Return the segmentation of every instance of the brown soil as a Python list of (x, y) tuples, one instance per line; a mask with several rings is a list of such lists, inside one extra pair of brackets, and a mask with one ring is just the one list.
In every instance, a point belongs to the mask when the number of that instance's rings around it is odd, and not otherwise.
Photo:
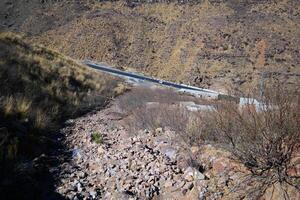
[(277, 72), (272, 75), (292, 86), (298, 84), (300, 69), (299, 65), (300, 59), (299, 54), (300, 18), (299, 1), (243, 1), (237, 4), (232, 1), (205, 1), (201, 3), (186, 3), (182, 4), (174, 3), (133, 3), (133, 1), (104, 2), (84, 3), (77, 1), (70, 3), (62, 1), (55, 3), (35, 1), (29, 2), (7, 0), (1, 3), (1, 23), (3, 29), (15, 30), (28, 33), (31, 39), (58, 50), (74, 58), (81, 59), (90, 59), (107, 63), (120, 68), (133, 69), (144, 73), (174, 81), (187, 83), (198, 86), (224, 90), (232, 86), (241, 89), (258, 84), (263, 72)]

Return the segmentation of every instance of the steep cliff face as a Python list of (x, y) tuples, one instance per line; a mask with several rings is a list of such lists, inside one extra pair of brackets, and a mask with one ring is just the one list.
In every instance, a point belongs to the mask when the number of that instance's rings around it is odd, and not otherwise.
[[(293, 86), (299, 77), (300, 69), (299, 65), (300, 37), (300, 1), (238, 1), (203, 1), (199, 2), (189, 1), (185, 3), (172, 2), (146, 3), (136, 3), (140, 1), (96, 2), (83, 3), (77, 2), (69, 3), (61, 2), (50, 4), (46, 2), (44, 8), (45, 12), (35, 13), (26, 18), (20, 26), (11, 26), (19, 30), (34, 34), (29, 38), (78, 59), (90, 59), (105, 62), (120, 68), (131, 68), (158, 77), (199, 86), (223, 90), (233, 86), (240, 89), (244, 89), (259, 82), (263, 72), (275, 72), (274, 76)], [(50, 19), (55, 19), (52, 25), (46, 22)]]

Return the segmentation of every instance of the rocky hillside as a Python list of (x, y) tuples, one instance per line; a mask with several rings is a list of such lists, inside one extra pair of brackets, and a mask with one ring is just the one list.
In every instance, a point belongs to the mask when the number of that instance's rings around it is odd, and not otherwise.
[[(106, 104), (107, 99), (114, 95), (114, 89), (117, 85), (118, 81), (113, 78), (99, 74), (56, 52), (37, 45), (30, 44), (22, 38), (12, 33), (0, 33), (0, 92), (0, 192), (7, 200), (7, 194), (13, 194), (16, 188), (23, 192), (23, 188), (31, 188), (27, 193), (29, 199), (38, 183), (34, 181), (34, 175), (27, 171), (33, 164), (35, 157), (47, 152), (54, 147), (59, 146), (59, 142), (53, 139), (56, 135), (55, 133), (66, 119), (88, 111), (91, 107), (94, 109), (98, 106), (102, 106)], [(11, 186), (17, 183), (19, 187)], [(37, 190), (36, 195), (40, 195)], [(21, 184), (25, 182), (28, 184)]]
[[(101, 0), (80, 1), (18, 0), (2, 0), (0, 6), (0, 199), (183, 199), (253, 199), (264, 200), (299, 199), (300, 195), (300, 78), (299, 56), (300, 32), (300, 4), (298, 0), (282, 1), (236, 0), (123, 0), (119, 1)], [(154, 87), (133, 85), (130, 91), (117, 98), (111, 98), (123, 92), (119, 80), (99, 73), (78, 63), (83, 59), (105, 62), (118, 68), (137, 71), (165, 79), (223, 91), (229, 89), (246, 92), (251, 87), (251, 98), (256, 93), (252, 86), (264, 86), (264, 92), (260, 93), (259, 106), (237, 104), (233, 101), (223, 100), (205, 100)], [(6, 31), (19, 32), (19, 36)], [(273, 78), (262, 82), (262, 78)]]
[[(289, 84), (293, 85), (299, 78), (300, 69), (299, 64), (300, 12), (299, 8), (300, 4), (298, 0), (286, 1), (241, 1), (237, 3), (233, 1), (179, 1), (148, 3), (137, 1), (106, 1), (102, 2), (92, 1), (85, 3), (79, 1), (50, 3), (46, 1), (38, 1), (28, 2), (7, 0), (2, 7), (2, 25), (3, 29), (15, 30), (27, 33), (28, 37), (45, 45), (58, 50), (70, 56), (82, 59), (90, 59), (105, 62), (120, 68), (131, 68), (155, 76), (175, 81), (222, 90), (232, 86), (239, 89), (246, 88), (250, 85), (256, 85), (264, 72), (274, 72), (272, 75)], [(271, 76), (267, 73), (263, 76)]]
[[(187, 200), (206, 199), (210, 200), (217, 199), (244, 199), (275, 200), (288, 199), (295, 200), (300, 198), (299, 187), (284, 183), (280, 183), (276, 181), (269, 184), (270, 179), (277, 177), (271, 171), (257, 175), (252, 175), (251, 171), (256, 167), (249, 168), (241, 162), (235, 159), (233, 154), (217, 145), (204, 142), (201, 138), (202, 131), (197, 133), (197, 137), (192, 137), (191, 132), (183, 134), (182, 132), (174, 131), (176, 126), (180, 126), (181, 120), (176, 117), (176, 122), (167, 127), (158, 127), (163, 123), (139, 120), (153, 125), (153, 129), (130, 130), (125, 125), (130, 112), (121, 109), (122, 96), (104, 109), (67, 122), (67, 126), (61, 131), (66, 138), (65, 142), (67, 149), (61, 156), (66, 156), (72, 152), (72, 156), (68, 161), (50, 169), (57, 182), (56, 192), (67, 199), (103, 199), (108, 200), (131, 199), (135, 200), (144, 199), (166, 199)], [(165, 106), (161, 102), (165, 96), (157, 94), (158, 102), (147, 105), (147, 98), (136, 102), (146, 104), (147, 112), (152, 112), (156, 108), (162, 110)], [(297, 181), (300, 174), (290, 168), (287, 173)], [(201, 145), (188, 145), (184, 139), (190, 136), (194, 143), (198, 143)], [(293, 159), (299, 168), (299, 156)], [(169, 105), (169, 109), (180, 110), (174, 105)], [(165, 120), (172, 121), (172, 117), (168, 116)], [(136, 93), (128, 92), (132, 96)], [(188, 113), (189, 117), (194, 113)]]

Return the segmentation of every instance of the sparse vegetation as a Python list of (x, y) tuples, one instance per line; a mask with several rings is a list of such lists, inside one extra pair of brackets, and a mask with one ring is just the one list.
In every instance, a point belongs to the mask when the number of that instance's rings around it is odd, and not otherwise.
[(152, 89), (139, 87), (141, 88), (136, 88), (117, 99), (118, 106), (123, 111), (131, 115), (126, 119), (127, 127), (134, 133), (141, 129), (146, 129), (154, 131), (156, 128), (163, 127), (168, 127), (175, 131), (188, 143), (193, 139), (189, 138), (197, 136), (198, 131), (202, 125), (201, 122), (201, 113), (188, 111), (185, 106), (179, 104), (183, 102), (195, 102), (201, 104), (214, 104), (214, 102), (182, 94), (179, 94), (174, 91), (165, 89)]
[(129, 112), (130, 112), (137, 108), (144, 107), (145, 107), (147, 103), (152, 103), (171, 104), (175, 104), (181, 101), (193, 101), (197, 103), (207, 104), (208, 102), (205, 100), (197, 98), (194, 98), (196, 97), (185, 94), (180, 94), (176, 92), (171, 89), (156, 88), (152, 89), (153, 88), (139, 87), (135, 87), (129, 92), (123, 95), (119, 98), (117, 99), (117, 103), (119, 107), (122, 111)]
[(300, 98), (299, 87), (292, 90), (276, 83), (269, 85), (261, 99), (262, 107), (258, 109), (251, 105), (242, 107), (242, 108), (235, 104), (228, 102), (220, 104), (215, 111), (210, 113), (204, 119), (203, 126), (197, 134), (200, 135), (201, 140), (208, 141), (222, 146), (231, 152), (237, 160), (245, 165), (251, 172), (251, 176), (246, 179), (246, 185), (255, 179), (259, 184), (250, 188), (246, 193), (249, 196), (257, 198), (264, 193), (267, 188), (276, 183), (293, 185), (299, 189), (299, 184), (296, 183), (296, 178), (288, 175), (287, 171), (293, 164), (292, 159), (299, 154), (300, 134)]
[(96, 143), (99, 144), (103, 144), (104, 140), (103, 141), (103, 136), (99, 133), (97, 132), (95, 132), (91, 134), (91, 140)]
[[(65, 119), (87, 111), (92, 107), (105, 105), (107, 99), (114, 95), (114, 89), (118, 84), (117, 79), (97, 73), (56, 52), (37, 45), (31, 45), (26, 42), (19, 36), (9, 33), (0, 33), (0, 40), (0, 105), (0, 157), (1, 167), (9, 163), (14, 163), (21, 158), (31, 158), (45, 151), (48, 146), (43, 143), (51, 141), (46, 139), (51, 131), (57, 130), (61, 123)], [(120, 89), (116, 92), (121, 93)], [(1, 168), (1, 173), (4, 172)]]
[[(233, 95), (242, 93), (268, 78), (275, 78), (283, 82), (284, 87), (272, 84), (258, 99), (264, 105), (259, 110), (252, 106), (239, 107), (235, 102), (208, 102), (215, 105), (215, 111), (191, 112), (178, 102), (183, 101), (190, 101), (203, 104), (207, 102), (190, 97), (179, 95), (169, 90), (136, 88), (119, 98), (117, 103), (123, 114), (115, 113), (113, 118), (122, 118), (124, 113), (128, 114), (125, 121), (134, 134), (140, 129), (159, 130), (168, 127), (176, 132), (179, 139), (183, 139), (188, 145), (200, 149), (204, 143), (233, 157), (249, 175), (231, 190), (242, 190), (246, 194), (242, 198), (256, 199), (274, 184), (284, 184), (292, 186), (300, 190), (299, 173), (300, 138), (300, 97), (299, 88), (300, 67), (299, 69), (300, 17), (299, 0), (281, 1), (245, 1), (238, 3), (231, 1), (158, 0), (152, 1), (136, 0), (116, 1), (102, 0), (80, 1), (38, 1), (8, 0), (0, 2), (0, 26), (2, 30), (12, 30), (22, 33), (23, 37), (0, 32), (0, 195), (8, 182), (12, 182), (9, 176), (20, 177), (16, 169), (22, 164), (34, 167), (33, 158), (46, 152), (51, 145), (55, 146), (59, 142), (52, 140), (51, 132), (55, 134), (62, 122), (66, 119), (88, 111), (92, 108), (105, 105), (108, 99), (123, 92), (126, 88), (115, 79), (95, 73), (76, 62), (56, 52), (37, 45), (30, 45), (28, 41), (37, 42), (77, 59), (89, 59), (106, 63), (122, 69), (137, 71), (163, 79), (223, 91), (233, 87)], [(93, 132), (89, 139), (96, 144), (103, 144), (104, 140), (102, 133)], [(216, 186), (220, 186), (219, 182), (227, 179), (223, 176), (216, 180)], [(223, 183), (230, 188), (230, 177)], [(212, 183), (215, 177), (207, 176)], [(217, 188), (213, 188), (213, 193), (218, 193)]]
[[(81, 59), (91, 59), (107, 63), (120, 68), (135, 68), (135, 70), (165, 79), (206, 87), (225, 90), (233, 84), (238, 91), (253, 86), (261, 79), (261, 73), (265, 71), (277, 71), (276, 76), (293, 87), (300, 72), (298, 67), (299, 59), (297, 54), (299, 39), (299, 19), (295, 16), (299, 15), (298, 0), (275, 2), (277, 1), (253, 1), (241, 4), (244, 9), (241, 13), (241, 5), (228, 1), (150, 1), (142, 1), (128, 0), (126, 1), (85, 1), (80, 4), (84, 9), (76, 10), (78, 6), (77, 2), (66, 4), (62, 1), (51, 3), (43, 13), (55, 13), (54, 17), (58, 18), (59, 24), (48, 25), (47, 21), (40, 18), (40, 13), (34, 14), (22, 24), (21, 31), (32, 33), (29, 37), (33, 40), (60, 51), (67, 55)], [(82, 12), (75, 20), (60, 15), (63, 9), (69, 10), (68, 15)], [(39, 34), (35, 34), (37, 29), (42, 30)]]
[[(300, 135), (300, 98), (299, 87), (292, 90), (277, 83), (267, 84), (264, 94), (260, 99), (261, 107), (257, 109), (254, 105), (250, 105), (241, 107), (233, 101), (221, 101), (216, 104), (215, 110), (202, 112), (189, 112), (184, 108), (177, 105), (171, 105), (160, 103), (152, 106), (140, 105), (137, 99), (131, 110), (132, 115), (127, 119), (128, 127), (138, 130), (143, 129), (154, 130), (159, 127), (168, 127), (175, 131), (183, 139), (190, 145), (201, 145), (208, 142), (231, 152), (235, 159), (249, 169), (251, 175), (244, 180), (240, 186), (242, 187), (254, 181), (256, 184), (251, 187), (245, 189), (245, 195), (250, 196), (259, 197), (272, 185), (277, 183), (282, 184), (289, 184), (299, 189), (299, 185), (296, 177), (289, 176), (287, 172), (290, 167), (293, 166), (292, 159), (299, 155)], [(235, 189), (241, 189), (237, 185)], [(143, 101), (142, 95), (139, 95)]]

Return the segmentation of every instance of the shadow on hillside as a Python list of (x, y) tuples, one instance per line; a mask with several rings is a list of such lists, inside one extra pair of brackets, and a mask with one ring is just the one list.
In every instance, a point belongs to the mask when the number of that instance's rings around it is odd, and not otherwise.
[[(46, 137), (40, 152), (40, 156), (30, 160), (27, 157), (27, 160), (23, 159), (17, 163), (9, 163), (5, 166), (0, 162), (0, 199), (11, 200), (59, 200), (68, 199), (56, 192), (57, 187), (61, 179), (68, 172), (64, 172), (61, 168), (62, 164), (70, 162), (72, 158), (73, 151), (64, 144), (65, 139), (65, 135), (58, 130), (47, 135), (50, 137)], [(103, 104), (78, 113), (73, 118), (79, 117), (100, 109), (106, 107), (108, 102), (104, 102)], [(0, 127), (9, 125), (0, 117)], [(61, 124), (60, 129), (69, 126), (73, 125), (65, 122)], [(2, 134), (0, 128), (0, 137)], [(31, 145), (25, 144), (27, 147)]]
[(108, 99), (114, 95), (118, 83), (116, 79), (96, 73), (56, 52), (37, 45), (30, 44), (21, 37), (11, 33), (0, 33), (0, 147), (0, 199), (63, 199), (55, 191), (59, 177), (64, 175), (58, 167), (70, 159), (69, 150), (63, 145), (64, 137), (58, 132), (65, 120), (83, 115), (93, 109), (103, 107)]
[(14, 166), (13, 163), (5, 167), (1, 166), (0, 179), (0, 199), (11, 200), (17, 199), (32, 200), (38, 199), (53, 200), (59, 200), (66, 199), (56, 192), (55, 189), (59, 179), (55, 178), (60, 172), (58, 166), (64, 162), (68, 162), (72, 155), (65, 153), (67, 148), (60, 142), (64, 140), (60, 134), (57, 134), (48, 140), (50, 141), (44, 144), (47, 145), (49, 149), (43, 152), (40, 156), (29, 161), (24, 160), (20, 162), (17, 166)]

